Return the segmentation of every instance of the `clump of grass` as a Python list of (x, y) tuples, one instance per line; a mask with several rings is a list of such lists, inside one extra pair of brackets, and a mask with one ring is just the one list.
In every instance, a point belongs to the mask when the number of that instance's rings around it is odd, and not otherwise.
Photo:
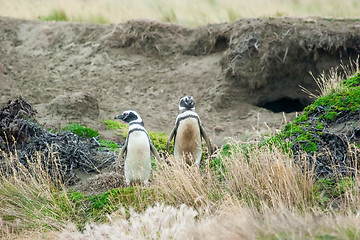
[(122, 208), (126, 211), (127, 215), (131, 209), (139, 212), (143, 212), (147, 207), (155, 204), (155, 202), (160, 200), (159, 196), (153, 191), (143, 187), (137, 186), (139, 187), (135, 187), (119, 188), (115, 188), (105, 193), (98, 195), (91, 196), (87, 196), (80, 192), (69, 192), (68, 196), (76, 208), (82, 210), (82, 217), (77, 224), (81, 230), (85, 224), (93, 222), (105, 222), (108, 220), (107, 216), (112, 213), (117, 211)]
[[(10, 229), (18, 231), (25, 229), (30, 229), (37, 228), (42, 231), (47, 229), (60, 230), (64, 228), (69, 221), (75, 224), (81, 229), (85, 223), (92, 222), (102, 222), (107, 221), (107, 215), (123, 207), (129, 211), (131, 207), (137, 211), (144, 211), (147, 207), (162, 199), (161, 195), (143, 187), (118, 188), (96, 196), (86, 196), (82, 193), (78, 192), (67, 192), (67, 188), (62, 182), (60, 178), (55, 179), (53, 175), (50, 176), (48, 169), (44, 169), (41, 164), (41, 154), (39, 153), (29, 160), (26, 166), (19, 162), (17, 156), (2, 154), (2, 159), (6, 159), (6, 166), (2, 164), (0, 182), (0, 209), (1, 229)], [(52, 159), (55, 163), (59, 161), (58, 159)], [(58, 163), (53, 165), (55, 169)]]
[[(78, 219), (77, 210), (69, 199), (65, 188), (60, 179), (54, 181), (54, 176), (50, 176), (48, 169), (43, 168), (41, 162), (41, 153), (37, 154), (28, 160), (27, 167), (20, 163), (16, 155), (1, 153), (1, 159), (5, 160), (6, 166), (2, 164), (0, 171), (1, 178), (0, 191), (0, 218), (4, 227), (15, 229), (15, 230), (31, 228), (48, 229), (61, 229), (65, 227), (68, 221)], [(52, 159), (56, 166), (57, 159)]]
[(115, 142), (110, 140), (102, 139), (97, 140), (99, 141), (99, 143), (107, 149), (109, 149), (113, 151), (118, 151), (119, 149), (119, 145)]
[[(168, 136), (166, 133), (160, 132), (156, 132), (148, 131), (150, 138), (152, 141), (156, 149), (160, 152), (165, 152), (166, 150), (166, 146), (168, 138)], [(172, 152), (173, 147), (173, 143), (172, 145), (171, 143), (169, 151)]]
[[(89, 127), (87, 127), (83, 125), (75, 123), (72, 123), (67, 125), (62, 128), (62, 131), (69, 131), (79, 136), (87, 138), (98, 138), (99, 136), (99, 132)], [(104, 148), (108, 149), (112, 151), (119, 151), (119, 145), (115, 142), (110, 140), (102, 139), (98, 139), (98, 142), (104, 147), (100, 147), (99, 149), (103, 149)]]
[(302, 214), (296, 212), (282, 207), (275, 209), (264, 207), (261, 213), (248, 208), (227, 208), (226, 213), (221, 216), (211, 216), (200, 222), (196, 222), (193, 232), (191, 232), (191, 236), (200, 236), (205, 239), (210, 239), (214, 236), (225, 236), (230, 239), (355, 239), (360, 237), (359, 231), (357, 230), (360, 225), (355, 214), (334, 216), (330, 214), (324, 214), (316, 209)]
[(55, 9), (47, 16), (40, 16), (39, 19), (45, 21), (69, 21), (69, 19), (66, 13), (63, 9)]
[(340, 72), (339, 67), (331, 68), (327, 74), (324, 72), (317, 77), (310, 73), (313, 78), (319, 89), (318, 94), (315, 94), (301, 86), (299, 87), (312, 98), (316, 99), (322, 96), (325, 96), (344, 91), (346, 87), (351, 87), (345, 82), (349, 81), (344, 79), (352, 78), (354, 73), (359, 73), (360, 69), (359, 68), (359, 58), (355, 61), (350, 61), (349, 65), (341, 64), (340, 66), (341, 70)]
[[(194, 207), (203, 206), (210, 203), (217, 204), (226, 198), (230, 198), (236, 201), (248, 203), (248, 206), (259, 206), (263, 203), (267, 203), (270, 207), (275, 207), (279, 204), (285, 204), (290, 207), (296, 207), (299, 205), (311, 205), (312, 200), (311, 198), (313, 186), (311, 175), (302, 173), (301, 169), (291, 163), (290, 157), (282, 153), (281, 150), (265, 148), (253, 147), (251, 151), (244, 154), (244, 150), (237, 146), (233, 146), (236, 150), (229, 156), (221, 157), (221, 166), (217, 168), (217, 172), (213, 172), (210, 167), (206, 167), (202, 173), (198, 169), (189, 167), (185, 164), (172, 162), (172, 165), (164, 164), (159, 166), (154, 174), (154, 185), (163, 193), (168, 204), (173, 204), (176, 202), (181, 202)], [(217, 177), (220, 171), (222, 178)], [(178, 182), (182, 183), (179, 187)], [(288, 194), (283, 195), (284, 191)]]
[(91, 128), (84, 126), (80, 124), (74, 123), (72, 123), (67, 125), (62, 128), (63, 131), (69, 131), (74, 133), (78, 135), (86, 138), (98, 137), (99, 135), (99, 133)]
[(337, 179), (335, 178), (330, 178), (320, 179), (315, 183), (314, 188), (314, 194), (321, 207), (324, 208), (331, 206), (336, 207), (337, 200), (346, 198), (345, 195), (356, 195), (355, 190), (356, 183), (354, 177), (342, 177)]

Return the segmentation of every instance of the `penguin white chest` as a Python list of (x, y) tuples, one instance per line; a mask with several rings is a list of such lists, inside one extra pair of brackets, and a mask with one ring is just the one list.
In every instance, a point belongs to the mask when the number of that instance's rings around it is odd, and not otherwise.
[(151, 167), (150, 148), (149, 141), (148, 137), (146, 133), (141, 131), (135, 131), (129, 135), (127, 151), (125, 162), (125, 174), (127, 181), (146, 181), (150, 176)]
[(190, 164), (194, 161), (198, 164), (200, 163), (202, 151), (201, 146), (201, 135), (198, 120), (194, 118), (188, 118), (179, 122), (179, 125), (177, 129), (175, 140), (174, 152), (175, 158), (180, 158), (185, 157), (186, 162)]

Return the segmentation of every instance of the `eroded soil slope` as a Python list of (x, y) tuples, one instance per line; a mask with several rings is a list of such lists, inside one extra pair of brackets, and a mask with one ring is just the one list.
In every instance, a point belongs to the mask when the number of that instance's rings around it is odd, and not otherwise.
[(355, 59), (360, 52), (360, 20), (308, 19), (245, 19), (232, 23), (208, 25), (193, 29), (149, 21), (131, 21), (114, 25), (102, 25), (61, 22), (47, 22), (29, 21), (6, 18), (0, 18), (0, 104), (4, 105), (7, 101), (21, 96), (37, 110), (39, 122), (49, 127), (58, 127), (69, 122), (80, 122), (95, 128), (107, 137), (115, 138), (111, 131), (106, 131), (100, 120), (110, 118), (127, 109), (137, 110), (143, 118), (147, 128), (156, 131), (170, 132), (177, 114), (178, 100), (184, 95), (193, 95), (197, 103), (197, 110), (208, 134), (215, 143), (220, 144), (225, 136), (237, 137), (241, 139), (256, 138), (268, 130), (264, 123), (274, 129), (282, 127), (284, 120), (282, 111), (288, 112), (286, 120), (291, 120), (294, 114), (312, 101), (300, 90), (299, 84), (315, 93), (316, 86), (308, 71), (316, 75), (351, 58)]

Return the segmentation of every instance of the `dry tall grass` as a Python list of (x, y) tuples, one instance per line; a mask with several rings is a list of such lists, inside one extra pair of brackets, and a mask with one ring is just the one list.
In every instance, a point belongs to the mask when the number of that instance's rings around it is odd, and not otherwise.
[[(115, 196), (112, 200), (112, 206), (120, 206), (126, 204), (137, 206), (138, 211), (113, 208), (107, 216), (107, 223), (87, 223), (82, 233), (75, 228), (76, 217), (80, 212), (77, 205), (68, 198), (65, 186), (60, 184), (54, 185), (52, 178), (39, 165), (39, 155), (28, 162), (30, 171), (20, 164), (14, 155), (5, 155), (4, 159), (18, 170), (9, 175), (2, 172), (0, 188), (0, 215), (2, 220), (1, 233), (3, 238), (21, 238), (28, 228), (32, 229), (31, 235), (36, 239), (50, 236), (42, 234), (50, 229), (61, 231), (60, 239), (113, 239), (138, 239), (146, 236), (151, 238), (166, 239), (227, 239), (231, 238), (244, 239), (315, 239), (328, 236), (344, 239), (355, 239), (360, 236), (359, 227), (360, 209), (359, 178), (355, 175), (355, 186), (345, 190), (341, 197), (335, 200), (337, 208), (327, 207), (318, 203), (322, 196), (314, 194), (314, 184), (311, 173), (302, 171), (299, 166), (292, 163), (292, 158), (280, 150), (268, 147), (259, 147), (255, 145), (249, 148), (233, 147), (229, 156), (222, 157), (222, 167), (215, 170), (207, 165), (202, 170), (188, 166), (184, 163), (160, 163), (154, 172), (150, 188), (140, 188), (129, 201)], [(154, 196), (144, 199), (143, 192)], [(131, 199), (139, 202), (135, 204), (131, 203)], [(57, 234), (51, 231), (50, 237)]]
[[(36, 228), (38, 232), (42, 232), (48, 229), (55, 229), (59, 230), (65, 227), (71, 215), (76, 213), (70, 213), (75, 209), (71, 202), (67, 197), (66, 187), (57, 179), (50, 175), (50, 172), (56, 173), (56, 163), (53, 170), (42, 167), (42, 153), (37, 153), (25, 163), (27, 164), (20, 163), (16, 155), (0, 152), (0, 236), (4, 237), (10, 234), (14, 238), (13, 234), (26, 229)], [(52, 157), (53, 163), (57, 161), (56, 157)]]
[[(338, 201), (338, 209), (320, 207), (314, 192), (314, 184), (311, 173), (305, 173), (296, 165), (292, 164), (291, 157), (275, 149), (255, 147), (245, 152), (239, 148), (234, 148), (232, 156), (223, 158), (225, 171), (221, 173), (212, 170), (208, 167), (201, 171), (181, 163), (165, 164), (160, 164), (154, 174), (151, 188), (156, 194), (163, 195), (162, 203), (148, 208), (142, 212), (131, 211), (129, 215), (125, 215), (125, 210), (114, 212), (109, 217), (109, 223), (101, 224), (88, 224), (83, 232), (79, 232), (73, 225), (64, 230), (60, 239), (96, 239), (100, 237), (104, 239), (138, 239), (146, 236), (151, 239), (325, 239), (329, 238), (354, 239), (360, 237), (360, 200), (359, 191), (349, 187)], [(356, 189), (360, 186), (356, 176)]]
[(344, 90), (344, 86), (341, 85), (344, 79), (350, 78), (354, 73), (358, 73), (360, 71), (359, 66), (359, 57), (355, 60), (349, 59), (349, 63), (345, 64), (345, 63), (340, 64), (340, 67), (331, 68), (327, 73), (324, 72), (317, 77), (310, 73), (313, 78), (319, 89), (318, 93), (316, 94), (301, 86), (302, 91), (309, 95), (309, 97), (316, 99), (319, 97), (327, 95), (334, 93), (338, 93)]
[(64, 13), (69, 20), (84, 22), (115, 23), (135, 19), (143, 18), (174, 23), (187, 26), (196, 26), (211, 23), (227, 22), (242, 18), (272, 17), (293, 16), (303, 17), (314, 16), (347, 18), (352, 17), (358, 17), (360, 10), (360, 3), (356, 0), (345, 0), (341, 1), (335, 0), (255, 0), (251, 1), (241, 0), (199, 0), (195, 1), (189, 0), (144, 0), (138, 1), (116, 0), (46, 0), (0, 0), (0, 16), (6, 16), (19, 18), (32, 19), (46, 18), (57, 13)]
[(285, 206), (289, 208), (296, 208), (301, 204), (305, 206), (310, 205), (312, 201), (311, 197), (313, 185), (312, 177), (311, 173), (303, 173), (297, 165), (293, 164), (291, 158), (280, 151), (282, 150), (271, 149), (267, 147), (260, 148), (256, 145), (245, 151), (235, 146), (232, 156), (222, 158), (223, 169), (212, 170), (208, 165), (203, 172), (193, 167), (189, 167), (185, 164), (179, 163), (175, 163), (172, 165), (162, 164), (153, 175), (153, 188), (162, 193), (165, 197), (166, 204), (177, 205), (181, 203), (200, 208), (210, 206), (218, 209), (222, 208), (223, 203), (230, 203), (235, 206), (245, 206), (257, 208), (261, 207), (261, 204), (265, 204), (269, 207), (274, 208), (281, 206)]

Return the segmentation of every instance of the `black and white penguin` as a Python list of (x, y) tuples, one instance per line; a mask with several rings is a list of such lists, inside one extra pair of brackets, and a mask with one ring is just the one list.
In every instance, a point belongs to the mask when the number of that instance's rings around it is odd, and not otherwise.
[(200, 119), (198, 115), (195, 111), (195, 102), (192, 96), (186, 96), (181, 98), (179, 104), (179, 114), (176, 119), (174, 128), (171, 132), (167, 142), (166, 150), (168, 151), (170, 143), (174, 137), (174, 155), (175, 159), (183, 159), (190, 165), (194, 164), (199, 166), (201, 159), (202, 155), (202, 151), (201, 136), (205, 139), (207, 146), (209, 155), (211, 155), (211, 145), (210, 140), (206, 134), (202, 126)]
[(148, 134), (144, 126), (143, 120), (137, 112), (132, 110), (128, 110), (119, 115), (114, 118), (119, 119), (129, 123), (129, 129), (128, 136), (125, 143), (120, 152), (115, 168), (117, 169), (120, 163), (121, 159), (125, 156), (125, 164), (124, 168), (125, 172), (126, 183), (128, 186), (133, 182), (139, 181), (143, 182), (145, 186), (148, 184), (148, 180), (150, 176), (151, 170), (151, 159), (150, 152), (152, 152), (157, 160), (160, 161), (160, 157), (156, 149), (151, 142)]

